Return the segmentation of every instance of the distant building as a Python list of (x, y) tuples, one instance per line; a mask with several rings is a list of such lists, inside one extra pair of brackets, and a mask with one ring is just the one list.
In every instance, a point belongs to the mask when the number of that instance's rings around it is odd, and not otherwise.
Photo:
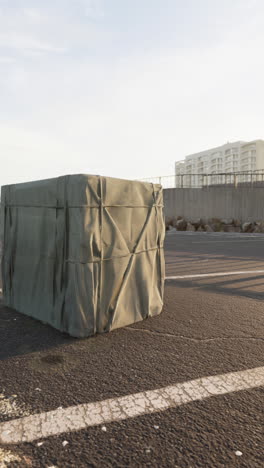
[[(221, 146), (186, 156), (184, 160), (175, 163), (175, 175), (179, 176), (184, 174), (185, 179), (184, 184), (188, 181), (188, 185), (198, 185), (202, 182), (203, 176), (191, 176), (191, 174), (211, 174), (237, 172), (250, 172), (260, 170), (264, 170), (264, 140), (253, 140), (255, 141), (247, 142), (241, 141), (230, 143), (229, 142)], [(179, 177), (175, 177), (176, 186), (180, 186), (181, 182)], [(217, 177), (211, 179), (211, 183), (218, 183)], [(250, 181), (250, 175), (248, 179)]]

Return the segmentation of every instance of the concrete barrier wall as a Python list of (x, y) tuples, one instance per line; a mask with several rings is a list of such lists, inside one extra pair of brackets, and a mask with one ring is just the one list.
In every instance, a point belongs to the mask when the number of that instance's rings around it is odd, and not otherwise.
[(223, 186), (215, 187), (211, 186), (202, 188), (180, 188), (164, 189), (164, 194), (165, 216), (171, 217), (182, 216), (189, 220), (200, 218), (206, 219), (213, 218), (233, 218), (241, 220), (241, 222), (264, 220), (264, 186), (252, 187), (245, 187)]

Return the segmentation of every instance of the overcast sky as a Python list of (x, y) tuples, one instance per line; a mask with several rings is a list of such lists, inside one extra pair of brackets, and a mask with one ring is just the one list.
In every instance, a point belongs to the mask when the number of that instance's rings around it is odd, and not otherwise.
[(264, 138), (264, 64), (263, 60), (264, 40), (264, 0), (32, 0), (0, 0), (0, 185), (73, 173), (91, 173), (128, 178), (139, 178), (173, 173), (175, 161), (191, 153), (222, 144), (227, 141)]

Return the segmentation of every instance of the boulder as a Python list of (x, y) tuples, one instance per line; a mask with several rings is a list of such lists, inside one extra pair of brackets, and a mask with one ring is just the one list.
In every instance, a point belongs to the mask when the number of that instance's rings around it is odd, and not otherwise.
[(232, 225), (234, 224), (230, 224), (222, 226), (224, 227), (224, 232), (240, 232), (240, 227), (238, 226), (239, 227)]
[(214, 232), (223, 232), (224, 228), (224, 225), (220, 222), (215, 222), (217, 223), (212, 223), (211, 226)]
[(221, 219), (219, 218), (211, 218), (209, 219), (208, 220), (208, 224), (212, 225), (213, 224), (217, 224), (221, 223)]
[(214, 223), (209, 224), (211, 225), (213, 232), (217, 232), (217, 225), (218, 224)]
[(214, 232), (214, 230), (212, 226), (208, 224), (207, 223), (204, 227), (204, 230), (207, 232)]
[(173, 218), (171, 217), (165, 217), (165, 222), (166, 230), (168, 226), (172, 226), (173, 224)]
[(187, 222), (186, 231), (194, 231), (192, 232), (196, 231), (195, 226), (193, 225), (189, 222)]
[(239, 219), (235, 219), (233, 220), (233, 224), (235, 227), (239, 227), (240, 229), (241, 225), (241, 221)]
[(254, 231), (255, 227), (254, 223), (248, 222), (246, 222), (242, 224), (242, 232), (246, 233), (250, 233)]
[(197, 219), (191, 221), (192, 225), (194, 226), (197, 231), (199, 227), (203, 225), (203, 222), (201, 218), (197, 218)]
[(221, 219), (221, 223), (225, 225), (229, 225), (233, 224), (233, 219), (231, 218), (227, 218), (225, 219)]
[(185, 231), (187, 226), (187, 224), (186, 220), (181, 218), (182, 219), (177, 220), (176, 223), (176, 229), (179, 231)]
[(172, 220), (172, 226), (176, 228), (177, 230), (177, 222), (185, 219), (181, 216), (176, 216), (178, 217), (173, 217)]
[(258, 222), (256, 222), (256, 224), (255, 228), (253, 232), (256, 233), (264, 233), (264, 222), (262, 221)]
[(199, 226), (197, 230), (199, 232), (204, 232), (204, 230), (202, 226)]
[(261, 234), (262, 233), (264, 233), (264, 221), (262, 221), (259, 226)]

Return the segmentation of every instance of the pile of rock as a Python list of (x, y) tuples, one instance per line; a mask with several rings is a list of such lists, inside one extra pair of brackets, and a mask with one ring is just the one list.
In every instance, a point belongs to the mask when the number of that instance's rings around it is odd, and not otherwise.
[(233, 232), (256, 233), (264, 233), (264, 221), (260, 221), (252, 222), (251, 221), (242, 223), (240, 220), (234, 219), (228, 219), (212, 218), (205, 220), (199, 218), (195, 220), (188, 220), (181, 216), (175, 217), (166, 217), (166, 230), (175, 229), (178, 231), (182, 231), (215, 232)]

